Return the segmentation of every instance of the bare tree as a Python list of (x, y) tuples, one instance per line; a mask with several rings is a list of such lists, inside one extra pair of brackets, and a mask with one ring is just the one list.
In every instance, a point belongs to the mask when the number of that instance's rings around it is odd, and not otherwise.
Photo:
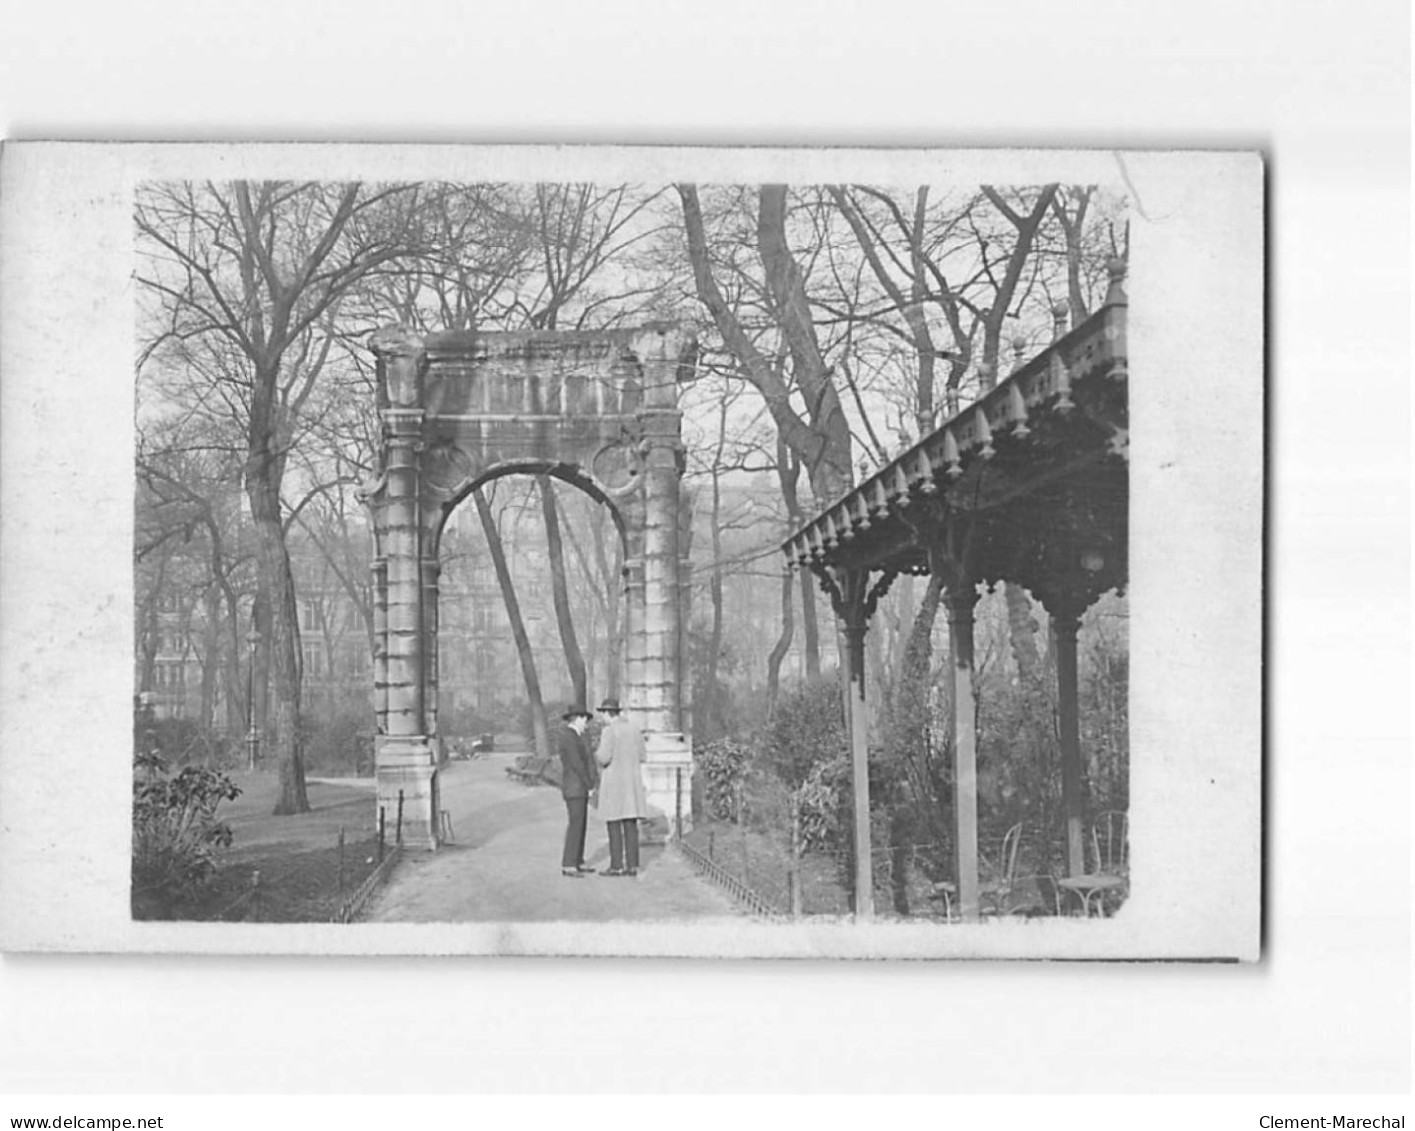
[(417, 188), (305, 183), (153, 184), (140, 188), (135, 216), (142, 264), (138, 278), (153, 305), (154, 332), (149, 334), (139, 363), (166, 355), (179, 362), (193, 341), (227, 357), (226, 380), (213, 392), (239, 415), (245, 441), (245, 482), (256, 538), (262, 631), (269, 650), (272, 698), (267, 739), (281, 776), (276, 814), (308, 811), (299, 734), (301, 665), (294, 584), (285, 540), (281, 490), (299, 416), (329, 355), (339, 304), (365, 277), (409, 250), (408, 214), (417, 199)]
[(560, 636), (571, 680), (575, 702), (582, 705), (588, 703), (588, 693), (586, 667), (576, 634), (569, 595), (560, 524), (555, 495), (549, 475), (539, 475), (537, 480), (546, 532), (553, 601)]
[(482, 489), (476, 489), (472, 494), (506, 609), (531, 708), (533, 736), (536, 754), (547, 759), (551, 756), (548, 721), (533, 652), (492, 509)]
[[(817, 498), (837, 496), (852, 483), (851, 436), (839, 394), (817, 338), (802, 273), (791, 252), (786, 235), (786, 187), (766, 184), (759, 189), (756, 231), (758, 258), (763, 272), (766, 297), (785, 351), (791, 362), (790, 381), (781, 361), (755, 340), (728, 301), (716, 277), (696, 185), (678, 185), (683, 210), (688, 250), (698, 295), (738, 367), (738, 374), (757, 388), (786, 445), (802, 463)], [(793, 392), (799, 395), (802, 410), (793, 405)]]

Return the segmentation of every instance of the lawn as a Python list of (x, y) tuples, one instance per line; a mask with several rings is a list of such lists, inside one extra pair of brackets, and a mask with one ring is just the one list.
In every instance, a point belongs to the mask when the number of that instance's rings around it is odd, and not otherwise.
[(326, 922), (336, 917), (341, 904), (373, 869), (377, 858), (377, 835), (371, 781), (352, 779), (345, 781), (311, 780), (306, 783), (311, 812), (292, 816), (273, 817), (278, 782), (273, 771), (231, 775), (243, 792), (233, 801), (222, 803), (217, 816), (232, 828), (233, 844), (222, 853), (218, 875), (199, 897), (173, 904), (146, 893), (133, 892), (133, 916), (138, 919), (288, 922)]

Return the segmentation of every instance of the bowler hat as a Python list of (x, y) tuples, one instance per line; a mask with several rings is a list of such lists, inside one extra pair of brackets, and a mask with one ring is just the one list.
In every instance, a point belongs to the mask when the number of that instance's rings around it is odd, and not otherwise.
[(562, 719), (568, 721), (580, 716), (588, 719), (593, 717), (591, 712), (581, 705), (575, 705), (567, 709), (562, 715)]
[(601, 703), (598, 708), (599, 711), (615, 714), (621, 712), (621, 706), (619, 700), (613, 697), (606, 697)]

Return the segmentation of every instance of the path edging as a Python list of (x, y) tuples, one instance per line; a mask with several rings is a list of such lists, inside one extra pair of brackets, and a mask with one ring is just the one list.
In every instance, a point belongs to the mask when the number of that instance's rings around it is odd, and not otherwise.
[(715, 883), (753, 914), (759, 917), (774, 920), (785, 919), (789, 916), (724, 868), (683, 841), (669, 841), (669, 846), (690, 864), (696, 872)]
[(352, 923), (379, 885), (385, 880), (402, 853), (402, 845), (395, 845), (348, 899), (342, 904), (334, 919), (335, 923)]

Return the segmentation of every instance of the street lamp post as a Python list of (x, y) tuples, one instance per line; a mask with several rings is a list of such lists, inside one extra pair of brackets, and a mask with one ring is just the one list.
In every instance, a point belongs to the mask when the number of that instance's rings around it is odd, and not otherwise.
[(248, 757), (248, 767), (252, 772), (256, 769), (259, 756), (260, 736), (257, 723), (255, 693), (255, 672), (258, 647), (262, 638), (253, 623), (245, 638), (248, 646), (248, 675), (247, 720), (248, 725), (245, 740)]
[(148, 690), (144, 690), (138, 695), (139, 711), (141, 726), (140, 746), (142, 755), (150, 755), (156, 752), (158, 748), (155, 725), (155, 694)]

